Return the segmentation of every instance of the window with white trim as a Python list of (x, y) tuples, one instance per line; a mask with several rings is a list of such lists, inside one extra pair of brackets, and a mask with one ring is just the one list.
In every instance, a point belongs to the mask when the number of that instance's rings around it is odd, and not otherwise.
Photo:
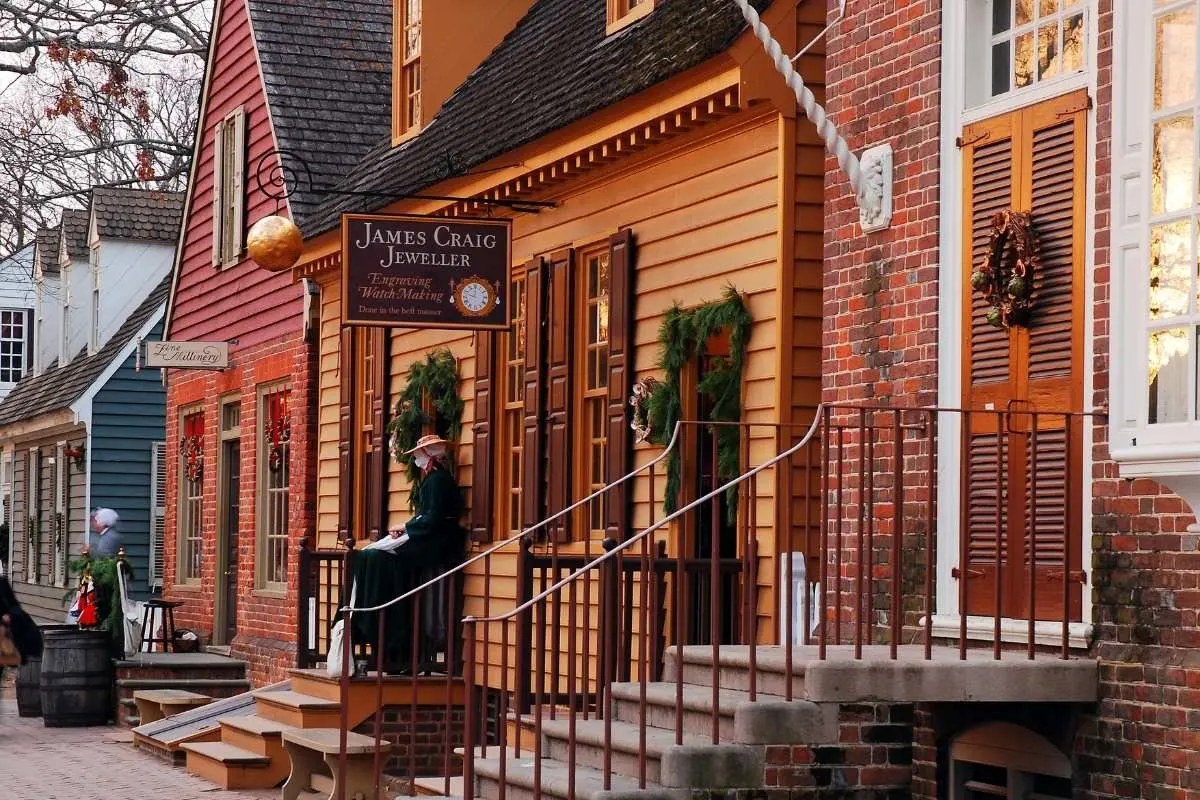
[(179, 483), (179, 498), (177, 518), (177, 573), (176, 582), (180, 584), (195, 584), (201, 581), (201, 563), (203, 550), (204, 428), (204, 413), (202, 409), (181, 411), (178, 471)]
[(25, 373), (28, 365), (29, 327), (29, 312), (24, 309), (0, 309), (0, 385), (14, 385)]
[(241, 257), (244, 235), (245, 197), (246, 113), (240, 106), (216, 124), (214, 132), (213, 185), (213, 245), (212, 260), (215, 267), (227, 267), (237, 263)]
[(999, 99), (1028, 92), (1036, 87), (1057, 82), (1085, 71), (1089, 65), (1089, 0), (969, 0), (967, 12), (967, 107), (971, 108)]
[(258, 436), (258, 478), (256, 485), (258, 512), (256, 516), (257, 566), (256, 586), (261, 589), (287, 590), (287, 577), (290, 492), (291, 389), (284, 384), (261, 389), (259, 397)]

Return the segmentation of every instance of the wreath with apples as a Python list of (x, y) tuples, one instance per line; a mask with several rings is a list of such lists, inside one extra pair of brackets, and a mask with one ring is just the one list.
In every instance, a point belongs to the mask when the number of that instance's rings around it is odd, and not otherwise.
[(1039, 242), (1033, 227), (1031, 213), (1008, 210), (997, 213), (993, 218), (987, 252), (982, 262), (969, 278), (973, 289), (982, 293), (991, 307), (986, 316), (986, 321), (994, 327), (1007, 329), (1015, 325), (1027, 325), (1032, 306), (1033, 276), (1041, 266)]

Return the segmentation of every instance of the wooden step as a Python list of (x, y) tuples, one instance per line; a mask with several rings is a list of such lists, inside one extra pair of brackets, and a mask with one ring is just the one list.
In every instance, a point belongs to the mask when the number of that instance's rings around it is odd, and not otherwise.
[(284, 731), (294, 730), (292, 725), (261, 717), (258, 714), (221, 720), (221, 741), (268, 757), (286, 759), (281, 736)]
[(340, 705), (337, 701), (321, 698), (291, 690), (255, 692), (256, 714), (261, 717), (286, 724), (296, 728), (327, 728), (340, 726)]
[[(282, 779), (278, 774), (278, 768), (272, 770), (272, 759), (268, 757), (221, 742), (186, 743), (181, 747), (187, 754), (187, 771), (226, 789), (267, 789), (275, 787)], [(285, 778), (287, 773), (286, 767), (283, 771)]]

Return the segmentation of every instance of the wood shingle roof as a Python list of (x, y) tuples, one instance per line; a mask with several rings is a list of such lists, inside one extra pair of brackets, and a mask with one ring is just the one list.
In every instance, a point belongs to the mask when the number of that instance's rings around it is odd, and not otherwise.
[(183, 193), (120, 187), (98, 187), (92, 190), (91, 207), (95, 218), (99, 236), (105, 238), (175, 243), (178, 239), (183, 207)]

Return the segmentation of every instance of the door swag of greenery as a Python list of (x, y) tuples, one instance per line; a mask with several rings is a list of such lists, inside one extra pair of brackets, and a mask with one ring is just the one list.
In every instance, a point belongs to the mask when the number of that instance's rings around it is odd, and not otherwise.
[[(665, 381), (649, 398), (650, 441), (665, 446), (681, 414), (682, 405), (680, 384), (682, 371), (688, 362), (702, 357), (709, 339), (726, 328), (730, 335), (730, 356), (711, 358), (704, 376), (697, 387), (700, 394), (709, 400), (709, 422), (739, 422), (741, 418), (741, 386), (748, 341), (753, 320), (741, 296), (733, 286), (729, 286), (721, 299), (687, 310), (677, 304), (669, 310), (659, 330), (660, 356), (659, 365), (665, 372)], [(717, 442), (717, 486), (740, 475), (740, 429), (733, 426), (715, 427)], [(681, 481), (679, 451), (675, 449), (668, 458), (668, 474), (664, 507), (668, 514), (677, 508)], [(732, 522), (737, 514), (737, 487), (731, 487), (727, 493), (727, 514)]]
[[(396, 404), (394, 417), (387, 427), (393, 458), (404, 467), (413, 490), (410, 494), (410, 504), (415, 502), (416, 492), (423, 478), (411, 455), (406, 453), (431, 426), (435, 433), (450, 442), (457, 442), (461, 433), (464, 402), (459, 395), (460, 374), (456, 357), (448, 349), (440, 349), (429, 353), (425, 361), (413, 364), (409, 372), (408, 380)], [(453, 470), (453, 453), (448, 449), (447, 457)], [(426, 396), (432, 407), (432, 416), (426, 410)]]

